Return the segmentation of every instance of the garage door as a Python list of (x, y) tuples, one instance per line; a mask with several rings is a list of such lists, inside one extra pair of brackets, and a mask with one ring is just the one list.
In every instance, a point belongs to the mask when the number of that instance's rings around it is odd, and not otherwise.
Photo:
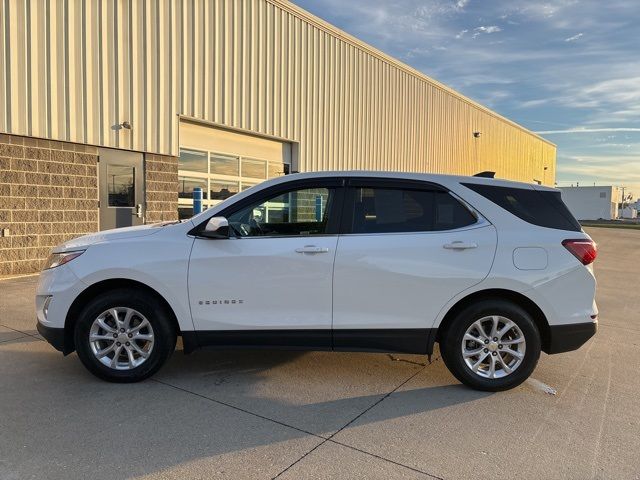
[(192, 197), (194, 187), (200, 187), (203, 191), (203, 208), (207, 208), (216, 204), (232, 195), (264, 181), (290, 172), (292, 150), (290, 143), (236, 132), (182, 120), (180, 124), (179, 189), (179, 218), (189, 218), (193, 213)]

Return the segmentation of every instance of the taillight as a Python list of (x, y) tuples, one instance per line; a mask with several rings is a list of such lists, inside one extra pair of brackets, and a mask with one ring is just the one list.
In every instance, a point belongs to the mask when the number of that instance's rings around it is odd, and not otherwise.
[(594, 241), (586, 239), (567, 239), (562, 242), (562, 245), (579, 260), (582, 264), (587, 265), (591, 264), (597, 258), (597, 249), (596, 244)]

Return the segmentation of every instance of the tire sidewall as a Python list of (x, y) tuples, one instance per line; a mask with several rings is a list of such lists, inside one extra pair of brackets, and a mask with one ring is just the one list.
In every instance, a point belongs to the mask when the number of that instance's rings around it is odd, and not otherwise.
[[(463, 383), (476, 389), (488, 391), (500, 391), (513, 388), (526, 380), (536, 367), (540, 355), (541, 347), (540, 333), (531, 315), (519, 306), (505, 300), (485, 300), (466, 307), (458, 314), (446, 332), (444, 341), (441, 346), (443, 359), (445, 363), (454, 376)], [(481, 318), (493, 315), (497, 315), (505, 317), (513, 321), (521, 330), (526, 341), (526, 349), (523, 361), (514, 372), (504, 377), (495, 379), (487, 379), (473, 373), (466, 364), (462, 355), (461, 346), (464, 334), (471, 324)]]
[[(74, 328), (74, 340), (77, 353), (84, 366), (92, 373), (101, 379), (114, 382), (124, 383), (140, 381), (154, 374), (167, 360), (175, 348), (176, 338), (176, 333), (165, 310), (149, 295), (139, 292), (133, 292), (129, 290), (114, 290), (97, 296), (88, 303), (79, 315)], [(154, 344), (149, 358), (139, 366), (130, 370), (118, 370), (112, 369), (101, 363), (94, 355), (89, 342), (90, 329), (95, 319), (101, 314), (107, 310), (116, 307), (128, 307), (136, 310), (146, 317), (152, 327), (154, 334)]]

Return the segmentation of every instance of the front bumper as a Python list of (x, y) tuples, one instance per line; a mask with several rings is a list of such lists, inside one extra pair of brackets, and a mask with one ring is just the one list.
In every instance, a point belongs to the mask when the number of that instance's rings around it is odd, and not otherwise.
[(597, 322), (591, 322), (571, 324), (561, 325), (551, 325), (549, 329), (550, 335), (548, 347), (545, 351), (549, 354), (561, 353), (575, 350), (579, 348), (591, 338), (597, 332)]
[(40, 334), (57, 350), (66, 354), (69, 353), (65, 351), (65, 332), (64, 328), (58, 328), (45, 326), (38, 322), (37, 323), (37, 329)]

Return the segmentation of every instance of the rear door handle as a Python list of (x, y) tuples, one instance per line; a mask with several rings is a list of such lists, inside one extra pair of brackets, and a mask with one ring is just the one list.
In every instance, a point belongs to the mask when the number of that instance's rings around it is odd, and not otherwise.
[(443, 246), (445, 249), (460, 250), (477, 248), (478, 246), (476, 243), (459, 241), (453, 241), (455, 242), (444, 244)]
[(296, 252), (305, 254), (306, 253), (313, 254), (322, 253), (326, 253), (330, 250), (328, 248), (315, 246), (313, 245), (308, 245), (303, 247), (295, 249)]

